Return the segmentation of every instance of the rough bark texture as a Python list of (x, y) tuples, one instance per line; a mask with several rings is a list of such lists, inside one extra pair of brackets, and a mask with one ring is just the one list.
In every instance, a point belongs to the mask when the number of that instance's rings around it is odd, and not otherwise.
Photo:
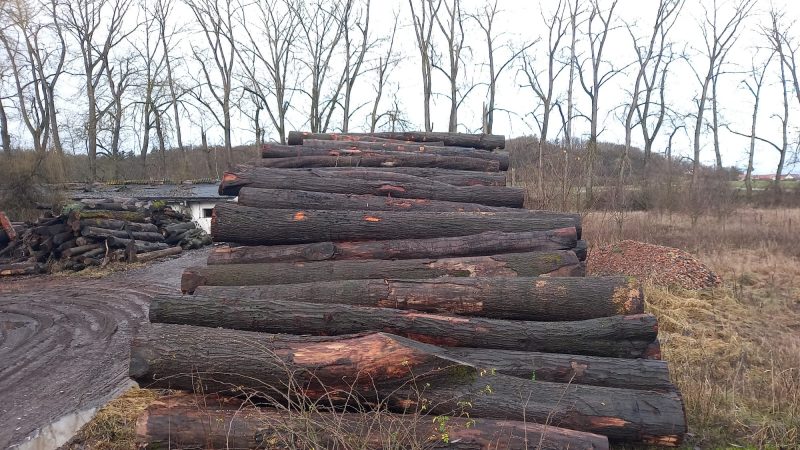
[(552, 230), (562, 228), (579, 226), (580, 222), (574, 215), (553, 213), (528, 212), (512, 213), (472, 213), (416, 212), (412, 215), (394, 211), (335, 211), (284, 209), (262, 209), (227, 203), (216, 204), (211, 226), (212, 236), (216, 242), (233, 242), (251, 245), (295, 244), (334, 241), (392, 240), (403, 239), (425, 239), (473, 235), (490, 231), (511, 233)]
[(78, 213), (78, 218), (83, 219), (111, 219), (132, 222), (143, 223), (147, 221), (147, 220), (143, 212), (133, 211), (96, 210), (83, 210)]
[(495, 161), (465, 157), (452, 157), (437, 155), (415, 154), (396, 152), (360, 152), (360, 154), (336, 156), (304, 156), (264, 159), (251, 162), (251, 164), (261, 167), (272, 168), (312, 168), (335, 167), (412, 167), (497, 172), (501, 169), (499, 163)]
[(145, 262), (164, 257), (178, 255), (182, 253), (182, 249), (180, 246), (176, 246), (161, 250), (157, 250), (146, 253), (141, 254), (137, 254), (137, 262)]
[[(377, 171), (403, 174), (430, 179), (448, 184), (459, 186), (484, 185), (489, 186), (506, 186), (506, 173), (483, 172), (443, 169), (404, 167), (382, 168), (378, 169), (368, 168), (326, 167), (322, 168), (313, 169), (315, 172), (335, 174), (340, 173), (349, 174), (353, 174), (360, 171), (367, 172), (372, 172)], [(304, 170), (302, 169), (290, 169), (293, 170)]]
[(449, 358), (437, 347), (381, 333), (353, 336), (319, 338), (269, 335), (221, 329), (152, 324), (143, 326), (132, 343), (130, 373), (143, 387), (201, 390), (206, 393), (259, 393), (262, 398), (285, 402), (287, 396), (304, 398), (328, 404), (386, 402), (392, 410), (403, 412), (422, 410), (422, 403), (435, 414), (460, 416), (465, 412), (472, 418), (490, 418), (552, 424), (567, 428), (603, 434), (614, 440), (635, 441), (672, 445), (679, 445), (686, 430), (682, 401), (677, 394), (580, 385), (539, 382), (479, 370), (469, 364)]
[(407, 280), (384, 279), (372, 280), (349, 280), (265, 286), (202, 286), (195, 290), (195, 296), (206, 296), (213, 300), (233, 302), (243, 307), (265, 300), (297, 301), (320, 304), (344, 304), (480, 317), (517, 320), (556, 321), (582, 320), (617, 315), (640, 314), (644, 312), (644, 298), (641, 285), (632, 279), (621, 277), (564, 278), (557, 277), (523, 277), (514, 279), (494, 278), (458, 278)]
[(288, 134), (288, 145), (302, 145), (305, 139), (344, 141), (363, 141), (372, 137), (376, 137), (396, 140), (416, 142), (442, 142), (445, 146), (467, 147), (491, 150), (505, 147), (505, 137), (501, 135), (432, 132), (388, 132), (367, 134), (363, 133), (331, 134), (301, 132), (293, 131)]
[(504, 254), (458, 258), (391, 260), (365, 260), (319, 261), (304, 263), (233, 264), (188, 268), (184, 272), (181, 282), (181, 290), (192, 293), (199, 286), (205, 285), (228, 286), (244, 286), (305, 283), (312, 281), (326, 281), (356, 279), (418, 279), (444, 277), (527, 277), (548, 274), (554, 276), (585, 276), (585, 266), (572, 251), (551, 251), (545, 252), (510, 253)]
[(282, 158), (322, 156), (347, 157), (370, 156), (374, 155), (404, 153), (418, 155), (433, 155), (451, 158), (473, 158), (498, 162), (500, 171), (508, 171), (509, 163), (509, 155), (505, 152), (490, 152), (483, 150), (468, 149), (457, 147), (443, 147), (419, 145), (376, 143), (344, 142), (309, 140), (301, 146), (285, 146), (277, 144), (267, 144), (262, 147), (262, 158)]
[(147, 232), (135, 231), (117, 230), (87, 226), (82, 229), (81, 234), (82, 236), (96, 239), (102, 239), (110, 237), (127, 238), (131, 238), (137, 240), (152, 242), (161, 242), (164, 240), (164, 236), (160, 233), (156, 232)]
[(6, 236), (9, 241), (16, 239), (17, 235), (16, 231), (8, 218), (1, 210), (0, 212), (0, 227), (4, 232)]
[(513, 212), (519, 210), (488, 206), (477, 204), (436, 200), (397, 198), (372, 195), (342, 194), (296, 190), (272, 189), (265, 189), (245, 187), (239, 191), (238, 204), (252, 207), (272, 209), (308, 209), (386, 211), (414, 211), (485, 212)]
[(158, 233), (160, 229), (156, 225), (148, 223), (133, 223), (122, 220), (108, 219), (81, 219), (79, 223), (80, 228), (89, 227), (95, 227), (116, 230), (128, 230), (136, 232), (147, 232)]
[(603, 450), (609, 447), (605, 436), (531, 423), (488, 419), (444, 418), (437, 420), (435, 416), (393, 414), (386, 412), (343, 413), (339, 412), (312, 412), (287, 409), (260, 408), (238, 399), (216, 395), (196, 395), (181, 393), (162, 398), (150, 404), (136, 421), (136, 443), (149, 449), (173, 448), (262, 448), (270, 444), (280, 448), (350, 448), (351, 445), (363, 450), (380, 450), (407, 445), (422, 448), (464, 450), (516, 449), (522, 450), (534, 447), (544, 450)]
[(491, 206), (522, 208), (524, 201), (524, 190), (519, 188), (484, 186), (454, 186), (443, 189), (427, 184), (411, 183), (386, 180), (371, 180), (321, 177), (313, 174), (286, 173), (280, 174), (273, 170), (260, 170), (256, 168), (243, 168), (236, 173), (228, 172), (224, 175), (219, 190), (221, 195), (238, 195), (240, 189), (246, 186), (258, 188), (299, 190), (347, 194), (364, 194), (402, 198), (427, 199), (480, 204)]
[(510, 233), (491, 231), (473, 235), (439, 238), (352, 242), (321, 242), (308, 244), (261, 246), (217, 246), (212, 249), (208, 259), (208, 265), (225, 264), (239, 264), (285, 262), (301, 262), (331, 260), (374, 259), (410, 259), (477, 256), (506, 253), (559, 250), (570, 250), (576, 246), (576, 231), (573, 227), (553, 230)]
[(431, 344), (453, 347), (471, 347), (629, 358), (649, 357), (651, 351), (650, 344), (657, 338), (657, 321), (653, 315), (618, 316), (567, 322), (538, 322), (459, 317), (453, 317), (392, 309), (335, 304), (322, 305), (291, 301), (268, 300), (254, 301), (228, 301), (199, 296), (188, 296), (184, 298), (158, 297), (153, 300), (150, 309), (150, 320), (155, 323), (170, 323), (276, 333), (298, 333), (329, 336), (372, 331), (388, 332)]

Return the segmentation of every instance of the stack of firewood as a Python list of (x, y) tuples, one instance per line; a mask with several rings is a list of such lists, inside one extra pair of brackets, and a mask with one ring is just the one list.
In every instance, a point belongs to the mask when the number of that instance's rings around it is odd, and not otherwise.
[[(214, 240), (229, 243), (213, 249), (206, 266), (185, 269), (181, 289), (192, 296), (168, 295), (154, 298), (146, 324), (132, 344), (131, 376), (145, 386), (203, 392), (206, 396), (181, 396), (155, 404), (141, 417), (138, 432), (141, 443), (170, 442), (177, 445), (252, 446), (257, 441), (301, 428), (308, 432), (308, 421), (267, 408), (248, 406), (223, 396), (250, 397), (267, 405), (304, 409), (310, 401), (316, 425), (333, 422), (358, 431), (356, 410), (383, 408), (406, 427), (416, 427), (444, 448), (442, 422), (420, 416), (454, 417), (445, 433), (465, 448), (606, 448), (608, 440), (679, 445), (686, 430), (683, 403), (659, 354), (656, 317), (644, 313), (643, 290), (635, 280), (619, 277), (586, 278), (580, 218), (575, 215), (523, 209), (523, 191), (502, 184), (508, 156), (493, 149), (503, 146), (503, 137), (436, 133), (373, 135), (292, 135), (293, 146), (266, 145), (265, 159), (225, 174), (219, 192), (238, 196), (238, 204), (217, 204), (212, 225)], [(380, 430), (359, 430), (364, 442), (381, 442)], [(238, 408), (248, 409), (244, 416), (234, 414)]]
[(16, 225), (13, 238), (8, 238), (9, 234), (6, 229), (0, 237), (0, 274), (5, 275), (33, 274), (45, 271), (72, 270), (78, 271), (91, 266), (103, 266), (115, 261), (142, 262), (166, 256), (178, 254), (184, 249), (197, 248), (211, 243), (211, 238), (186, 215), (167, 207), (154, 207), (148, 202), (141, 202), (131, 199), (92, 199), (69, 205), (61, 216), (49, 214), (34, 223)]

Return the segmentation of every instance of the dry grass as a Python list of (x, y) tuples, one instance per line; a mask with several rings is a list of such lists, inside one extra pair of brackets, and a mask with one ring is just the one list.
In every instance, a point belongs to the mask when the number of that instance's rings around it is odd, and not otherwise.
[(162, 394), (158, 391), (134, 388), (129, 390), (123, 395), (104, 406), (88, 424), (84, 426), (75, 438), (64, 447), (68, 450), (90, 449), (95, 450), (130, 450), (136, 448), (134, 427), (137, 418), (149, 405)]
[(686, 291), (654, 286), (648, 288), (648, 308), (659, 317), (664, 356), (670, 363), (673, 379), (682, 391), (686, 404), (690, 430), (689, 447), (712, 448), (800, 448), (800, 242), (796, 237), (800, 216), (800, 210), (748, 210), (739, 211), (724, 219), (703, 217), (693, 229), (689, 217), (660, 215), (653, 213), (635, 213), (626, 218), (621, 235), (609, 216), (597, 212), (589, 216), (584, 226), (586, 237), (593, 245), (609, 243), (619, 239), (633, 239), (690, 250), (723, 278), (723, 286), (709, 291)]

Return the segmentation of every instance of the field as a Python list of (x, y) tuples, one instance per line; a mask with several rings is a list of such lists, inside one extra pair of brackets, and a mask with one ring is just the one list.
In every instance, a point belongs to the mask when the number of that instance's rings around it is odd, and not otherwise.
[[(685, 448), (753, 448), (795, 449), (800, 441), (800, 242), (794, 233), (800, 223), (800, 210), (742, 209), (726, 218), (704, 217), (693, 228), (689, 217), (651, 213), (633, 213), (626, 217), (621, 236), (612, 215), (592, 212), (584, 222), (585, 237), (593, 246), (612, 243), (620, 239), (631, 239), (687, 249), (722, 276), (723, 284), (718, 288), (700, 291), (686, 291), (675, 287), (647, 285), (648, 310), (658, 315), (664, 356), (670, 363), (672, 376), (684, 395), (690, 429)], [(101, 411), (92, 423), (86, 426), (72, 448), (113, 449), (133, 449), (133, 423), (136, 417), (158, 394), (151, 391), (133, 390)]]

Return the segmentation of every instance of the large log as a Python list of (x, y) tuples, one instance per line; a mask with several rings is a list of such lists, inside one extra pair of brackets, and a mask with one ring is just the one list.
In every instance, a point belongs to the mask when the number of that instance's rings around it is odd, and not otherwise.
[(271, 189), (265, 189), (245, 187), (239, 191), (238, 204), (246, 206), (273, 209), (307, 209), (389, 211), (429, 211), (470, 212), (515, 211), (514, 209), (488, 206), (478, 204), (446, 201), (408, 198), (399, 198), (371, 195), (343, 194), (297, 190)]
[[(424, 178), (428, 178), (432, 180), (458, 186), (486, 185), (487, 186), (506, 186), (506, 173), (483, 172), (427, 168), (399, 167), (374, 169), (370, 168), (330, 167), (323, 168), (315, 168), (314, 171), (322, 174), (328, 173), (332, 176), (338, 176), (337, 174), (351, 175), (360, 172), (373, 172), (377, 171), (404, 174)], [(310, 170), (308, 169), (289, 169), (292, 170)]]
[(238, 172), (226, 172), (218, 190), (221, 195), (238, 195), (241, 188), (246, 186), (258, 188), (299, 190), (348, 194), (366, 194), (391, 197), (424, 199), (483, 204), (483, 205), (522, 208), (524, 201), (524, 190), (519, 188), (484, 186), (448, 186), (447, 190), (426, 184), (391, 181), (336, 178), (329, 178), (311, 174), (300, 173), (280, 174), (275, 171), (241, 166)]
[(472, 158), (497, 162), (501, 171), (509, 170), (509, 155), (504, 152), (488, 152), (484, 150), (467, 149), (458, 147), (441, 147), (420, 145), (377, 143), (343, 142), (309, 140), (301, 146), (287, 146), (275, 144), (265, 144), (262, 148), (262, 158), (288, 158), (321, 156), (344, 157), (363, 157), (385, 155), (395, 155), (399, 153), (404, 153), (416, 155), (432, 155), (453, 158)]
[(412, 215), (395, 211), (345, 211), (254, 208), (230, 203), (218, 203), (214, 210), (211, 227), (212, 235), (216, 242), (234, 242), (251, 245), (294, 244), (333, 241), (391, 240), (404, 239), (425, 239), (473, 235), (490, 231), (511, 233), (549, 230), (580, 226), (579, 218), (573, 215), (541, 212), (508, 213), (504, 212), (474, 213), (416, 212)]
[(494, 172), (500, 171), (500, 164), (496, 161), (464, 157), (453, 157), (438, 155), (416, 154), (397, 152), (361, 152), (357, 154), (334, 156), (326, 155), (263, 159), (251, 162), (252, 164), (260, 167), (289, 169), (296, 168), (345, 167), (421, 167)]
[(576, 231), (574, 227), (553, 230), (512, 233), (490, 231), (474, 235), (439, 238), (351, 242), (321, 242), (308, 244), (261, 246), (218, 246), (212, 249), (207, 261), (209, 265), (224, 264), (240, 264), (286, 262), (301, 262), (331, 260), (374, 259), (410, 259), (477, 256), (506, 253), (558, 250), (570, 250), (576, 246)]
[(264, 399), (284, 403), (288, 396), (317, 404), (387, 404), (393, 410), (403, 412), (421, 411), (423, 407), (434, 414), (501, 419), (553, 424), (562, 427), (603, 434), (614, 440), (637, 441), (678, 446), (686, 430), (682, 401), (677, 394), (546, 382), (528, 380), (481, 370), (465, 362), (450, 358), (437, 347), (382, 333), (364, 335), (322, 338), (272, 335), (211, 328), (150, 324), (142, 327), (132, 343), (130, 369), (131, 376), (146, 387), (257, 395)]
[(80, 228), (93, 227), (116, 230), (129, 230), (135, 232), (147, 232), (158, 233), (159, 229), (156, 225), (149, 223), (138, 223), (130, 222), (123, 220), (95, 218), (97, 219), (84, 219), (80, 220)]
[(264, 300), (280, 300), (322, 304), (344, 304), (480, 317), (517, 320), (554, 321), (582, 320), (615, 315), (644, 314), (644, 295), (640, 284), (629, 277), (608, 277), (574, 278), (554, 277), (482, 278), (454, 278), (409, 280), (397, 279), (360, 280), (354, 279), (326, 282), (315, 281), (306, 283), (262, 286), (201, 286), (195, 290), (195, 294), (244, 306)]
[(371, 331), (381, 331), (401, 335), (422, 342), (451, 347), (472, 347), (627, 358), (650, 357), (657, 349), (652, 345), (657, 336), (657, 320), (651, 315), (616, 316), (565, 322), (540, 322), (445, 316), (386, 308), (377, 308), (335, 304), (321, 305), (303, 302), (276, 300), (242, 301), (219, 299), (202, 296), (164, 296), (153, 299), (150, 308), (150, 322), (216, 327), (272, 333), (297, 333), (317, 335), (338, 335)]
[(116, 248), (125, 248), (132, 242), (133, 242), (138, 253), (150, 252), (169, 248), (168, 244), (164, 242), (153, 242), (134, 240), (112, 236), (105, 239), (109, 246)]
[(491, 150), (505, 147), (505, 137), (501, 135), (454, 133), (436, 132), (402, 132), (360, 133), (334, 134), (314, 133), (291, 131), (287, 141), (289, 145), (302, 145), (305, 139), (344, 141), (362, 141), (374, 137), (406, 141), (421, 142), (441, 141), (445, 146), (467, 147)]
[[(288, 173), (301, 173), (312, 174), (318, 177), (359, 179), (388, 181), (411, 182), (422, 184), (429, 184), (443, 188), (448, 188), (454, 185), (437, 181), (427, 177), (421, 177), (409, 174), (391, 171), (380, 168), (359, 167), (349, 168), (345, 167), (335, 168), (325, 167), (327, 168), (291, 169), (280, 169), (280, 173), (284, 175)], [(327, 170), (329, 169), (341, 169), (339, 170)]]
[(364, 413), (304, 411), (293, 408), (262, 408), (235, 398), (216, 395), (196, 395), (181, 393), (161, 398), (151, 403), (136, 421), (136, 442), (140, 447), (155, 448), (193, 448), (216, 449), (243, 448), (348, 448), (352, 446), (364, 450), (380, 450), (397, 447), (408, 448), (475, 450), (507, 449), (525, 450), (534, 446), (543, 450), (599, 450), (608, 448), (607, 438), (600, 435), (518, 421), (413, 415), (394, 414), (383, 411), (364, 411)]
[(550, 251), (544, 252), (510, 253), (494, 255), (459, 258), (392, 260), (365, 260), (321, 261), (298, 263), (229, 264), (186, 268), (181, 279), (181, 290), (191, 293), (199, 286), (207, 285), (224, 286), (236, 286), (294, 284), (312, 281), (326, 281), (356, 279), (415, 279), (444, 277), (526, 277), (542, 275), (581, 277), (585, 275), (585, 266), (572, 251)]
[(149, 232), (118, 230), (109, 229), (87, 226), (81, 230), (81, 236), (97, 239), (101, 239), (111, 237), (116, 237), (126, 239), (131, 239), (150, 242), (160, 242), (164, 241), (164, 237), (162, 234), (155, 232)]

